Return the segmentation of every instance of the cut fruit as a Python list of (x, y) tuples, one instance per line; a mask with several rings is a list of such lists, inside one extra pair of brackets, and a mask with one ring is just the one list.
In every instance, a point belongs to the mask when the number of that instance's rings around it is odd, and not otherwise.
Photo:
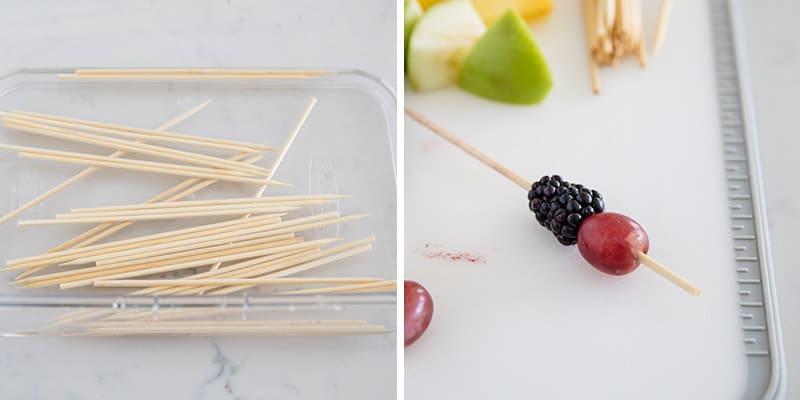
[(404, 57), (407, 56), (408, 45), (410, 36), (413, 29), (422, 14), (422, 8), (417, 0), (404, 0)]
[(517, 104), (535, 104), (544, 99), (552, 86), (552, 81), (546, 61), (519, 13), (514, 10), (509, 10), (480, 38), (469, 53), (459, 74), (458, 83), (463, 89), (480, 96), (502, 102)]
[(421, 16), (411, 34), (407, 57), (407, 69), (412, 88), (418, 91), (432, 90), (448, 86), (456, 82), (462, 63), (472, 47), (478, 39), (486, 30), (482, 20), (468, 0), (457, 0), (437, 4)]
[(520, 12), (524, 19), (528, 21), (533, 21), (548, 16), (553, 9), (553, 0), (471, 0), (475, 8), (481, 16), (487, 26), (492, 24), (499, 18), (509, 9), (514, 9)]
[(421, 6), (424, 10), (426, 10), (436, 4), (442, 1), (443, 0), (420, 0), (419, 2)]

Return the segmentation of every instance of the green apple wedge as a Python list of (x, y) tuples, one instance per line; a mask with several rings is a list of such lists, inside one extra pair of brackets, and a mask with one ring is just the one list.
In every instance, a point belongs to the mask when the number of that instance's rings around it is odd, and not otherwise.
[(417, 23), (411, 34), (407, 59), (407, 72), (412, 88), (417, 91), (428, 91), (448, 86), (454, 84), (458, 76), (458, 72), (464, 59), (474, 44), (486, 29), (481, 17), (477, 13), (469, 0), (452, 0), (434, 5), (424, 13)]
[(458, 86), (469, 92), (490, 99), (506, 103), (519, 104), (537, 104), (545, 98), (552, 86), (552, 79), (545, 59), (523, 19), (517, 11), (509, 10), (489, 28), (473, 47), (467, 56), (459, 73)]
[(417, 0), (404, 0), (404, 57), (406, 57), (408, 53), (409, 38), (414, 27), (423, 13), (422, 7)]

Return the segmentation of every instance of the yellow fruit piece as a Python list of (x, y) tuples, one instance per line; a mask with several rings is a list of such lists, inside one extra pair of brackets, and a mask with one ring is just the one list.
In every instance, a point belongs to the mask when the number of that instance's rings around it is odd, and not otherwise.
[(441, 1), (442, 0), (420, 0), (418, 1), (423, 10), (425, 10), (432, 6), (433, 5)]
[[(553, 0), (471, 0), (475, 8), (481, 16), (487, 26), (490, 26), (494, 21), (500, 17), (510, 8), (514, 8), (529, 22), (548, 16), (552, 10), (553, 6)], [(435, 2), (435, 0), (429, 0), (425, 1), (420, 1), (420, 3), (426, 2)]]

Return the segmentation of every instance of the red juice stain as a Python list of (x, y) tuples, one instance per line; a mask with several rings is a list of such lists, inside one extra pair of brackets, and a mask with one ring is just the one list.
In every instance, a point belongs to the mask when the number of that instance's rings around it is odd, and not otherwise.
[(442, 246), (426, 243), (425, 246), (426, 250), (423, 254), (426, 258), (433, 259), (439, 259), (454, 262), (466, 262), (474, 264), (478, 263), (485, 264), (486, 260), (484, 256), (468, 252), (456, 252), (434, 249)]

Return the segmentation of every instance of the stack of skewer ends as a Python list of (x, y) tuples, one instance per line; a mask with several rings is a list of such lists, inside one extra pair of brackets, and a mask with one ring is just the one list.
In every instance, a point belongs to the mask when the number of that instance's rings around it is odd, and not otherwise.
[[(394, 281), (370, 277), (314, 277), (306, 275), (319, 267), (366, 253), (372, 249), (373, 236), (341, 244), (338, 237), (307, 240), (299, 234), (357, 221), (367, 215), (341, 215), (338, 211), (307, 213), (302, 216), (290, 216), (306, 207), (335, 207), (348, 196), (336, 194), (263, 196), (268, 186), (287, 185), (272, 179), (316, 103), (312, 97), (281, 148), (257, 144), (174, 133), (167, 130), (202, 109), (210, 102), (195, 106), (153, 130), (24, 111), (1, 114), (4, 127), (15, 131), (115, 150), (108, 156), (0, 144), (0, 149), (19, 151), (21, 157), (88, 166), (83, 171), (0, 218), (0, 223), (7, 222), (102, 168), (118, 169), (183, 177), (183, 181), (144, 202), (88, 208), (76, 208), (50, 219), (19, 221), (20, 226), (91, 224), (91, 229), (41, 254), (9, 260), (5, 269), (22, 272), (11, 284), (19, 288), (58, 287), (62, 289), (101, 287), (129, 288), (136, 295), (223, 295), (268, 285), (273, 293), (290, 295), (305, 294), (392, 292), (397, 288)], [(225, 221), (196, 223), (189, 227), (120, 240), (100, 242), (137, 222), (209, 218), (227, 217)], [(233, 182), (255, 186), (254, 197), (247, 197), (186, 201), (187, 197), (218, 182)], [(193, 151), (173, 149), (169, 145), (233, 152), (229, 158), (220, 158)], [(254, 164), (267, 152), (277, 151), (269, 169)], [(160, 159), (156, 161), (123, 159), (127, 152)]]
[[(616, 67), (627, 57), (632, 56), (637, 58), (640, 66), (644, 68), (648, 63), (642, 14), (642, 5), (641, 0), (584, 0), (584, 18), (591, 80), (593, 92), (598, 95), (600, 91), (599, 74), (599, 66), (611, 66)], [(671, 6), (671, 0), (662, 0), (652, 50), (653, 54), (657, 54), (662, 46), (669, 18)]]

